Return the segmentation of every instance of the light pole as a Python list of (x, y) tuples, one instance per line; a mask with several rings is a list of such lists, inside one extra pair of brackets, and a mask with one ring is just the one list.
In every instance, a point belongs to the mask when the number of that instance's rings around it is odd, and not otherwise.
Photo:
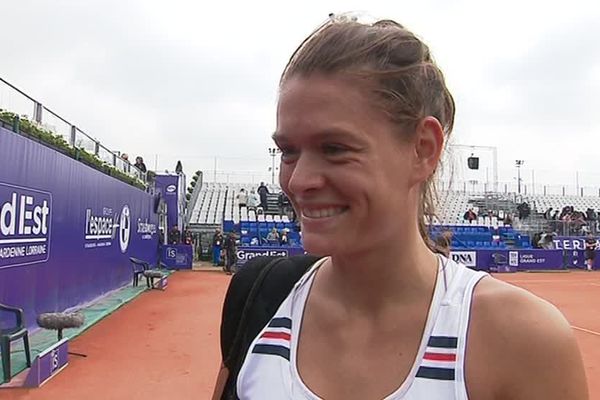
[(525, 161), (523, 160), (515, 160), (515, 165), (517, 169), (517, 175), (518, 192), (520, 195), (521, 191), (521, 177), (520, 170)]
[(272, 177), (271, 183), (274, 184), (275, 172), (275, 160), (276, 156), (280, 153), (280, 150), (277, 148), (269, 148), (268, 150), (270, 155), (272, 159), (271, 173)]

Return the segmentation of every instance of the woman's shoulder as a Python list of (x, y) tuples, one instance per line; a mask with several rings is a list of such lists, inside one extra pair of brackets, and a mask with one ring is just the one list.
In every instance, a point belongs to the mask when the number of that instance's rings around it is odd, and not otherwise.
[[(473, 294), (472, 312), (469, 330), (468, 357), (471, 362), (467, 367), (467, 374), (471, 376), (471, 382), (486, 382), (487, 386), (496, 388), (496, 394), (507, 398), (550, 399), (587, 399), (585, 377), (581, 357), (572, 328), (564, 316), (555, 306), (527, 291), (491, 277), (485, 277), (476, 287)], [(481, 369), (490, 371), (482, 374)]]

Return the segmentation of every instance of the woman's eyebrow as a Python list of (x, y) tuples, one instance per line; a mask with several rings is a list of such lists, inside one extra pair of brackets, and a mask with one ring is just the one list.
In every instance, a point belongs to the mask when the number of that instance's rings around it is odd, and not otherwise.
[[(367, 141), (357, 134), (351, 132), (347, 130), (335, 127), (336, 128), (325, 128), (318, 131), (309, 137), (312, 140), (318, 141), (331, 140), (350, 141), (357, 144), (366, 145)], [(279, 131), (277, 131), (272, 134), (272, 138), (275, 142), (282, 143), (288, 142), (290, 139), (288, 135)]]

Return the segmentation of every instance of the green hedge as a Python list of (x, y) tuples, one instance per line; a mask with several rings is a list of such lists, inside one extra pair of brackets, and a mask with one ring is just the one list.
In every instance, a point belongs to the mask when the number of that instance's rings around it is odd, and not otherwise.
[[(51, 148), (83, 163), (97, 170), (133, 186), (145, 190), (145, 185), (139, 179), (133, 178), (109, 164), (103, 161), (96, 156), (82, 149), (72, 147), (62, 136), (56, 135), (50, 131), (39, 127), (24, 117), (20, 117), (14, 113), (6, 111), (0, 109), (0, 119), (13, 127), (16, 132), (39, 142)], [(155, 174), (148, 171), (148, 179), (153, 178)]]

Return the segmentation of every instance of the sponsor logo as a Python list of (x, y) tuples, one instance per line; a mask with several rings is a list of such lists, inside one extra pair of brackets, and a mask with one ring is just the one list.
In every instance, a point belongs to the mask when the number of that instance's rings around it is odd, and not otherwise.
[(177, 253), (177, 252), (176, 248), (169, 247), (166, 252), (167, 254), (167, 258), (174, 259), (176, 259)]
[(0, 183), (0, 268), (38, 263), (47, 261), (49, 257), (52, 204), (52, 197), (51, 193), (35, 189)]
[(237, 255), (238, 263), (242, 264), (256, 257), (262, 256), (266, 256), (287, 257), (288, 255), (288, 250), (267, 250), (263, 251), (257, 250), (238, 250)]
[[(585, 250), (585, 238), (559, 238), (553, 240), (554, 245), (555, 249), (564, 250)], [(596, 246), (600, 248), (600, 240), (596, 240)]]
[(119, 241), (121, 252), (124, 253), (127, 251), (130, 239), (131, 233), (131, 219), (130, 210), (128, 205), (124, 205), (120, 215), (119, 236)]
[(56, 348), (51, 351), (50, 359), (51, 357), (51, 374), (55, 372), (59, 367), (60, 364), (59, 359), (59, 348)]
[[(519, 252), (517, 251), (510, 251), (509, 254), (509, 266), (519, 267)], [(533, 255), (529, 255), (532, 257), (533, 257)]]
[(95, 212), (90, 208), (86, 209), (85, 226), (85, 242), (84, 247), (89, 249), (96, 248), (108, 247), (112, 246), (114, 240), (118, 237), (120, 250), (124, 253), (127, 251), (131, 234), (131, 213), (128, 205), (124, 205), (120, 213), (115, 213), (113, 209), (109, 207), (103, 207), (102, 212)]
[(176, 185), (171, 184), (173, 185), (168, 185), (166, 188), (166, 192), (169, 193), (174, 193), (177, 189)]
[(476, 251), (452, 251), (450, 254), (451, 259), (456, 262), (464, 265), (468, 267), (476, 267), (477, 255)]
[(137, 232), (141, 237), (142, 240), (147, 240), (152, 239), (153, 235), (156, 234), (157, 230), (157, 225), (152, 223), (149, 223), (147, 219), (143, 221), (140, 219), (138, 219), (137, 224)]

